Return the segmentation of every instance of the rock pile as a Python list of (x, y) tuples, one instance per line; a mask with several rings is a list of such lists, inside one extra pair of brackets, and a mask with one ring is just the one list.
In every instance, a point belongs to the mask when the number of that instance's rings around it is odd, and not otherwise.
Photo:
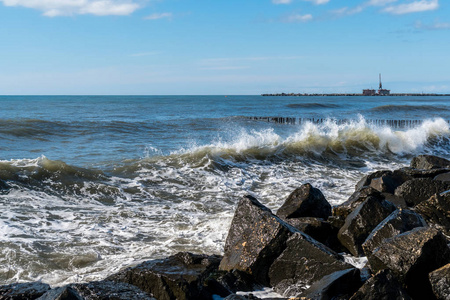
[[(303, 185), (294, 191), (275, 214), (252, 196), (244, 196), (238, 204), (227, 238), (223, 257), (182, 253), (164, 259), (149, 261), (110, 276), (103, 281), (69, 285), (53, 289), (42, 283), (15, 284), (0, 287), (0, 299), (37, 299), (46, 300), (93, 299), (156, 299), (161, 300), (184, 299), (259, 299), (252, 295), (236, 295), (237, 291), (254, 291), (263, 287), (271, 287), (286, 299), (437, 299), (442, 300), (450, 298), (450, 161), (439, 157), (422, 155), (413, 159), (410, 167), (392, 171), (379, 171), (366, 176), (356, 185), (356, 190), (347, 201), (334, 208), (330, 206), (321, 192), (309, 184)], [(367, 256), (368, 264), (361, 270), (346, 262), (341, 252), (360, 257)]]

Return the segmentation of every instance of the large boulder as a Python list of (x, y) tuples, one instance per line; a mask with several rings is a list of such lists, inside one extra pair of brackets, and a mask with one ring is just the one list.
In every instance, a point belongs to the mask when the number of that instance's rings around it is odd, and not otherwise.
[(443, 192), (450, 189), (450, 184), (442, 181), (437, 181), (430, 178), (417, 178), (415, 179), (409, 180), (400, 186), (395, 190), (395, 195), (404, 199), (408, 206), (414, 206), (425, 200), (429, 199), (434, 194)]
[(24, 300), (37, 299), (49, 290), (50, 290), (50, 286), (47, 284), (39, 282), (30, 282), (28, 283), (14, 283), (8, 285), (0, 286), (0, 299), (17, 300)]
[(74, 284), (50, 290), (37, 300), (82, 300), (86, 299), (91, 300), (107, 300), (111, 299), (118, 300), (157, 300), (135, 286), (120, 282), (100, 281), (81, 284)]
[(352, 268), (354, 269), (349, 269), (335, 272), (329, 275), (325, 276), (320, 280), (314, 283), (312, 286), (302, 293), (303, 298), (314, 300), (331, 299), (347, 299), (362, 285), (359, 269)]
[(350, 269), (354, 267), (345, 262), (341, 256), (327, 247), (301, 232), (297, 232), (288, 239), (285, 250), (281, 254), (272, 264), (269, 271), (270, 282), (270, 286), (274, 287), (276, 291), (284, 296), (295, 296), (302, 293), (308, 287), (325, 276), (341, 270)]
[(210, 290), (211, 285), (205, 285), (206, 280), (211, 274), (217, 270), (221, 257), (217, 256), (198, 255), (185, 252), (181, 252), (177, 254), (164, 259), (148, 261), (131, 268), (126, 269), (107, 278), (108, 281), (121, 282), (127, 283), (135, 286), (139, 288), (143, 291), (152, 295), (159, 300), (172, 300), (176, 299), (180, 300), (195, 299), (211, 299), (213, 294), (217, 294), (221, 296), (226, 296), (230, 293), (226, 289), (219, 286), (219, 290)]
[(325, 198), (321, 191), (319, 189), (312, 187), (312, 184), (307, 183), (298, 188), (291, 193), (288, 197), (284, 204), (279, 208), (276, 215), (283, 219), (305, 217), (309, 217), (328, 218), (331, 214), (331, 206)]
[(385, 239), (390, 238), (413, 229), (417, 227), (426, 227), (427, 225), (424, 219), (420, 215), (413, 211), (409, 210), (402, 210), (398, 209), (392, 213), (377, 226), (370, 234), (362, 245), (362, 247), (366, 256), (370, 256), (373, 250), (380, 246), (384, 241)]
[(440, 228), (446, 235), (450, 237), (450, 192), (439, 194), (434, 195), (429, 199), (422, 202), (415, 206), (415, 210), (424, 217), (426, 221), (430, 224), (434, 224)]
[(364, 284), (350, 299), (351, 300), (412, 300), (400, 283), (393, 275), (391, 271), (386, 269), (379, 272), (369, 279)]
[(434, 177), (434, 180), (446, 182), (450, 182), (450, 172), (445, 172), (447, 173), (443, 173), (438, 175)]
[(447, 264), (439, 269), (434, 271), (429, 274), (429, 277), (434, 295), (440, 300), (446, 300), (450, 299), (450, 264)]
[(334, 250), (334, 251), (341, 252), (346, 251), (343, 247), (337, 237), (337, 234), (339, 229), (332, 225), (331, 223), (320, 218), (308, 218), (296, 218), (286, 219), (285, 221), (300, 231), (305, 233), (321, 243)]
[(370, 174), (366, 175), (362, 178), (360, 180), (356, 185), (355, 187), (355, 191), (358, 191), (362, 189), (362, 188), (370, 185), (373, 179), (388, 175), (388, 176), (393, 174), (393, 172), (389, 170), (380, 170), (382, 171), (377, 171)]
[(261, 204), (258, 200), (251, 196), (246, 196), (241, 199), (236, 209), (228, 234), (225, 245), (224, 256), (220, 264), (219, 269), (223, 271), (230, 271), (235, 269), (252, 274), (255, 279), (262, 284), (268, 285), (269, 281), (268, 274), (269, 269), (274, 260), (281, 254), (286, 247), (286, 240), (297, 230), (273, 214), (268, 208)]
[(413, 158), (410, 164), (411, 168), (426, 170), (436, 169), (443, 168), (450, 168), (450, 161), (444, 158), (439, 157), (430, 155), (420, 155), (418, 156)]
[(433, 295), (430, 283), (428, 279), (428, 274), (432, 271), (445, 265), (450, 262), (450, 249), (447, 244), (447, 240), (440, 231), (431, 227), (426, 228), (420, 227), (396, 236), (387, 240), (371, 253), (373, 254), (368, 257), (371, 270), (375, 273), (384, 269), (390, 269), (393, 273), (406, 288), (408, 294), (418, 299), (433, 299)]
[(377, 198), (381, 200), (385, 198), (379, 191), (370, 186), (366, 186), (356, 191), (350, 196), (348, 200), (333, 208), (333, 216), (341, 217), (344, 219), (357, 207), (369, 197), (369, 196)]
[(362, 256), (364, 253), (362, 247), (362, 245), (371, 232), (376, 226), (393, 212), (396, 208), (393, 204), (385, 200), (381, 200), (378, 198), (372, 197), (368, 197), (365, 201), (358, 206), (346, 219), (344, 226), (339, 230), (338, 237), (344, 247), (345, 247), (355, 256)]

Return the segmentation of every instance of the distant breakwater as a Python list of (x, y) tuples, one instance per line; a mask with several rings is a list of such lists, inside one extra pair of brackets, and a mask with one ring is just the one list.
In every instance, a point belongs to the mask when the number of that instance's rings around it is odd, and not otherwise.
[[(315, 93), (311, 94), (307, 93), (269, 93), (265, 94), (261, 94), (261, 96), (294, 96), (299, 97), (320, 96), (364, 96), (363, 94), (359, 93)], [(450, 94), (425, 93), (390, 93), (392, 94), (383, 95), (379, 95), (377, 94), (370, 97), (377, 96), (384, 96), (382, 97), (389, 96), (450, 96)]]
[[(280, 124), (285, 124), (300, 125), (306, 123), (322, 124), (330, 119), (325, 118), (321, 118), (283, 117), (246, 117), (251, 120), (268, 122)], [(369, 124), (381, 126), (387, 126), (395, 128), (410, 128), (422, 125), (424, 120), (411, 120), (377, 119), (368, 119), (365, 121)], [(352, 120), (348, 119), (338, 119), (334, 121), (339, 125), (348, 123)], [(445, 120), (449, 123), (450, 123), (450, 120)]]

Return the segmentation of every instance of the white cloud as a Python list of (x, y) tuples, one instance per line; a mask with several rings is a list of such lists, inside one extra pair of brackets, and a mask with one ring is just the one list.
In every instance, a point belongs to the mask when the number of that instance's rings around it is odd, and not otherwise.
[(311, 21), (313, 18), (314, 17), (310, 14), (300, 15), (302, 14), (292, 14), (280, 18), (281, 22), (288, 23), (303, 23)]
[(423, 0), (419, 0), (421, 1), (416, 1), (409, 3), (390, 6), (389, 6), (382, 10), (387, 13), (399, 15), (402, 14), (414, 13), (428, 11), (437, 9), (439, 6), (438, 0), (429, 0), (431, 1)]
[(143, 19), (149, 20), (153, 20), (164, 19), (164, 18), (168, 19), (172, 19), (173, 16), (172, 13), (155, 13), (153, 14), (148, 16)]
[(347, 7), (345, 7), (332, 11), (332, 14), (338, 16), (342, 16), (351, 15), (359, 13), (363, 11), (365, 7), (362, 5), (351, 8)]
[(288, 4), (292, 3), (292, 0), (272, 0), (272, 3), (277, 4)]
[(129, 15), (139, 8), (139, 4), (135, 3), (131, 0), (0, 0), (5, 6), (19, 6), (39, 10), (43, 12), (43, 15), (51, 17), (60, 16), (64, 16), (82, 14), (89, 14), (101, 16), (112, 15)]
[(367, 6), (382, 6), (395, 2), (399, 1), (397, 0), (369, 0), (371, 1), (367, 2)]

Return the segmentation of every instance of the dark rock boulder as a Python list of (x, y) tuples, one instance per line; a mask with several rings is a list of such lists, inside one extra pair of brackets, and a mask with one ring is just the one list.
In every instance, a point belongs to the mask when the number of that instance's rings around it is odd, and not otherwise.
[(446, 172), (448, 173), (443, 173), (438, 175), (434, 177), (434, 180), (446, 182), (450, 182), (450, 172)]
[(338, 237), (344, 247), (345, 247), (355, 256), (360, 256), (364, 254), (362, 247), (362, 245), (373, 229), (396, 209), (394, 205), (388, 201), (373, 197), (370, 196), (353, 211), (346, 219), (344, 226), (339, 230)]
[(47, 284), (39, 282), (30, 282), (28, 283), (17, 283), (1, 286), (0, 287), (0, 299), (17, 300), (24, 300), (37, 299), (49, 290), (50, 290), (50, 286)]
[(279, 208), (276, 215), (283, 219), (305, 217), (311, 217), (326, 218), (331, 215), (331, 206), (325, 198), (321, 191), (319, 189), (312, 187), (312, 184), (307, 183), (298, 188), (291, 193), (288, 197), (284, 204)]
[(429, 274), (429, 277), (434, 295), (436, 296), (438, 300), (446, 300), (450, 299), (450, 264), (447, 264), (439, 269), (434, 271)]
[(385, 193), (389, 193), (393, 194), (396, 188), (401, 185), (404, 182), (392, 175), (383, 175), (383, 176), (376, 178), (372, 179), (370, 186), (380, 192)]
[(257, 281), (264, 285), (268, 285), (269, 281), (268, 274), (269, 269), (274, 260), (280, 255), (285, 248), (287, 239), (297, 230), (273, 214), (268, 208), (264, 206), (254, 198), (250, 196), (246, 196), (241, 199), (236, 209), (226, 241), (225, 246), (224, 256), (220, 264), (220, 270), (225, 271), (229, 271), (236, 269), (252, 274)]
[(300, 295), (303, 296), (307, 299), (321, 300), (322, 299), (349, 299), (351, 295), (355, 293), (362, 284), (360, 276), (360, 271), (354, 268), (353, 269), (349, 269), (335, 272), (329, 275), (325, 276), (320, 280), (316, 282), (309, 288)]
[(370, 234), (362, 245), (362, 247), (366, 256), (370, 256), (373, 250), (381, 245), (385, 239), (390, 238), (413, 229), (417, 227), (426, 227), (427, 225), (424, 219), (420, 215), (413, 211), (409, 210), (400, 210), (398, 209), (392, 213), (377, 226)]
[(211, 276), (206, 279), (204, 284), (211, 287), (219, 285), (223, 288), (227, 289), (231, 293), (235, 293), (239, 291), (244, 292), (249, 292), (257, 290), (262, 289), (264, 286), (255, 282), (253, 276), (250, 274), (235, 269), (228, 272), (222, 271), (215, 272), (211, 274)]
[(450, 236), (450, 193), (445, 193), (441, 194), (434, 194), (431, 198), (427, 200), (422, 202), (415, 206), (415, 211), (422, 215), (429, 224), (434, 224), (440, 228), (446, 236)]
[(107, 300), (111, 299), (118, 300), (157, 300), (135, 286), (126, 283), (106, 281), (97, 281), (81, 284), (73, 284), (49, 291), (37, 300)]
[(244, 295), (231, 294), (222, 300), (259, 300), (261, 299), (257, 297), (252, 294)]
[(450, 249), (447, 244), (447, 241), (441, 232), (436, 229), (431, 227), (427, 228), (420, 227), (396, 236), (387, 240), (371, 253), (373, 254), (368, 257), (371, 270), (375, 273), (384, 269), (390, 269), (393, 273), (406, 288), (408, 294), (418, 299), (433, 299), (433, 295), (430, 283), (428, 279), (428, 274), (432, 271), (445, 265), (450, 262)]
[(398, 280), (393, 275), (391, 271), (387, 269), (379, 272), (368, 280), (364, 284), (349, 300), (411, 300), (412, 298), (408, 295), (406, 291)]
[(229, 293), (224, 287), (217, 291), (208, 289), (211, 285), (204, 286), (204, 282), (211, 274), (217, 270), (221, 257), (217, 256), (198, 255), (185, 252), (181, 252), (173, 256), (164, 259), (148, 261), (134, 267), (126, 269), (107, 278), (107, 281), (122, 282), (134, 285), (143, 291), (152, 295), (159, 300), (168, 300), (176, 299), (180, 300), (191, 299), (211, 299), (213, 294), (217, 294), (221, 296), (227, 296)]
[(413, 179), (406, 182), (400, 186), (395, 190), (395, 195), (404, 199), (408, 206), (414, 206), (425, 200), (429, 199), (434, 194), (443, 192), (450, 189), (450, 183), (446, 183), (441, 181), (436, 181), (430, 178), (416, 178), (418, 179)]
[(327, 247), (301, 232), (297, 232), (287, 240), (286, 248), (278, 258), (274, 261), (269, 270), (270, 286), (274, 287), (276, 291), (284, 296), (295, 296), (302, 293), (306, 288), (323, 277), (337, 271), (348, 269), (353, 267), (345, 262), (341, 256)]
[(370, 185), (373, 179), (388, 175), (392, 175), (393, 173), (392, 171), (388, 170), (380, 170), (382, 171), (377, 171), (372, 173), (365, 176), (357, 183), (355, 187), (355, 191), (358, 191), (362, 189), (362, 188)]
[(331, 223), (320, 218), (292, 218), (290, 219), (286, 219), (285, 221), (300, 231), (305, 233), (321, 243), (332, 249), (337, 252), (342, 252), (346, 250), (343, 247), (337, 237), (337, 234), (339, 229), (332, 225)]
[(381, 200), (385, 198), (379, 191), (369, 186), (365, 186), (359, 190), (355, 191), (349, 198), (348, 200), (337, 206), (333, 208), (333, 216), (337, 216), (341, 217), (345, 219), (350, 213), (370, 196), (377, 198)]
[(418, 156), (413, 158), (410, 164), (411, 168), (426, 170), (436, 169), (443, 168), (450, 168), (450, 161), (446, 159), (440, 157), (429, 155), (420, 155)]
[(408, 167), (404, 167), (395, 171), (397, 174), (401, 174), (407, 178), (404, 182), (411, 179), (418, 178), (434, 178), (440, 174), (446, 173), (450, 170), (447, 168), (434, 169), (428, 170), (416, 169)]

